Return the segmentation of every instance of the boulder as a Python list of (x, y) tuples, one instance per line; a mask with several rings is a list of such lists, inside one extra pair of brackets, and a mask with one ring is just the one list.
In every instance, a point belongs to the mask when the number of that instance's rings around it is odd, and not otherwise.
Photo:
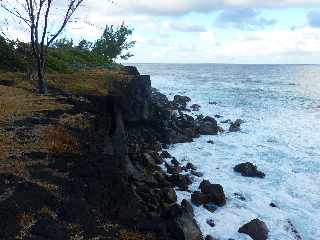
[(258, 219), (255, 219), (242, 226), (238, 231), (239, 233), (243, 233), (248, 235), (254, 240), (267, 240), (269, 231), (266, 224), (262, 221)]
[(180, 164), (180, 162), (175, 158), (174, 157), (171, 161), (172, 164), (176, 166), (179, 166)]
[(173, 175), (169, 176), (169, 180), (173, 185), (178, 187), (184, 190), (187, 190), (188, 189), (188, 185), (190, 185), (192, 183), (188, 177), (188, 176), (183, 175), (179, 174), (171, 174)]
[(214, 135), (218, 134), (219, 130), (217, 123), (217, 122), (214, 118), (207, 116), (205, 118), (199, 121), (198, 122), (199, 133), (203, 135)]
[(190, 106), (191, 110), (194, 111), (199, 111), (201, 107), (201, 106), (197, 104), (194, 104)]
[(241, 173), (242, 176), (249, 177), (253, 177), (264, 178), (265, 176), (266, 175), (262, 172), (257, 170), (257, 167), (253, 164), (249, 162), (245, 162), (247, 163), (242, 163), (235, 166), (234, 169), (235, 172)]
[(240, 119), (238, 119), (234, 122), (231, 122), (229, 129), (230, 132), (234, 132), (242, 130), (239, 128), (241, 127), (241, 123), (242, 123), (244, 122)]
[(174, 239), (185, 240), (203, 240), (203, 237), (198, 225), (194, 219), (192, 214), (184, 207), (182, 207), (177, 204), (176, 204), (170, 207), (174, 209), (169, 212), (171, 213), (169, 217), (169, 218), (173, 220), (167, 224), (169, 224), (169, 229), (174, 238)]
[(170, 174), (178, 174), (182, 172), (182, 170), (181, 166), (177, 165), (166, 165), (167, 167), (167, 172)]
[(226, 203), (226, 199), (223, 188), (220, 184), (212, 184), (207, 180), (203, 180), (200, 184), (199, 188), (200, 188), (202, 193), (206, 195), (209, 201), (219, 206), (224, 206)]
[(178, 108), (185, 109), (187, 105), (187, 103), (191, 101), (191, 99), (189, 97), (180, 95), (175, 95), (174, 98), (173, 103), (177, 105)]
[(191, 198), (192, 203), (196, 205), (197, 206), (201, 206), (201, 205), (209, 203), (209, 199), (207, 195), (199, 191), (196, 191), (192, 193)]

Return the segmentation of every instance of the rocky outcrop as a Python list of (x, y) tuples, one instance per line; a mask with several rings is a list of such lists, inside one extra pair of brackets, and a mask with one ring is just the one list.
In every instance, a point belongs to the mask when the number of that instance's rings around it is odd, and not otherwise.
[(230, 123), (229, 131), (232, 132), (236, 132), (241, 130), (241, 124), (244, 122), (240, 119), (238, 119), (235, 121)]
[(248, 235), (254, 240), (267, 240), (269, 231), (266, 224), (262, 221), (258, 219), (255, 219), (242, 226), (238, 231), (239, 233), (243, 233)]
[(242, 163), (235, 166), (234, 169), (235, 172), (241, 173), (242, 176), (249, 177), (253, 177), (264, 178), (265, 176), (265, 174), (257, 169), (257, 167), (253, 164), (249, 162), (245, 162), (247, 163)]
[(196, 191), (192, 193), (191, 198), (192, 202), (197, 206), (208, 204), (214, 204), (218, 206), (224, 206), (226, 203), (226, 199), (223, 188), (221, 185), (217, 184), (211, 184), (209, 181), (206, 180), (202, 181), (199, 187), (201, 189), (201, 193), (200, 191)]

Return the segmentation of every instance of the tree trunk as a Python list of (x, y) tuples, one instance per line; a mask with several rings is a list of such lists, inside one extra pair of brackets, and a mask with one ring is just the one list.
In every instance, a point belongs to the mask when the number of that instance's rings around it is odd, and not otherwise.
[(39, 94), (46, 94), (47, 92), (47, 88), (46, 83), (44, 79), (44, 64), (40, 63), (39, 62), (37, 68), (38, 72), (37, 74), (38, 76), (38, 90)]

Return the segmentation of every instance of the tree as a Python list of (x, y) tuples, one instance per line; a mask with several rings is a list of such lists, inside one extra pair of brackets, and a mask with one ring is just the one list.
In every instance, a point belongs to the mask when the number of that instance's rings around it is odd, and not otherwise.
[(91, 42), (84, 39), (82, 39), (79, 43), (77, 47), (77, 49), (81, 50), (82, 51), (91, 51), (92, 47), (93, 44)]
[(73, 48), (73, 44), (74, 45), (72, 38), (71, 40), (69, 40), (65, 37), (63, 38), (62, 38), (58, 40), (55, 41), (52, 46), (54, 48), (63, 48), (61, 49)]
[(63, 15), (60, 26), (52, 27), (56, 29), (53, 33), (49, 31), (49, 18), (51, 9), (52, 9), (54, 0), (0, 0), (0, 7), (8, 13), (18, 19), (22, 23), (26, 24), (29, 30), (32, 50), (33, 55), (36, 61), (38, 84), (38, 89), (40, 94), (43, 94), (47, 92), (47, 88), (44, 76), (44, 72), (46, 61), (48, 47), (53, 44), (57, 37), (62, 33), (66, 26), (70, 21), (76, 10), (80, 7), (84, 0), (66, 0), (66, 10)]
[(133, 29), (131, 29), (123, 23), (121, 25), (116, 27), (113, 25), (106, 25), (105, 29), (101, 38), (96, 41), (94, 45), (93, 52), (102, 56), (106, 59), (113, 61), (118, 58), (125, 60), (133, 56), (128, 50), (134, 46), (136, 42), (134, 41), (129, 41), (128, 38), (132, 35)]

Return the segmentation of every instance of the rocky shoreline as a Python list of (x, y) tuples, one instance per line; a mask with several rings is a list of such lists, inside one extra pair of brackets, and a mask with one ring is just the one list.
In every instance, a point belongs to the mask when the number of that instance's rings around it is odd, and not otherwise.
[[(31, 237), (25, 239), (69, 239), (64, 223), (75, 222), (83, 226), (88, 237), (98, 233), (98, 223), (106, 220), (125, 225), (138, 230), (155, 233), (158, 239), (169, 240), (213, 240), (213, 236), (203, 236), (194, 218), (193, 205), (202, 206), (212, 212), (228, 203), (222, 185), (203, 180), (199, 187), (200, 191), (193, 192), (190, 200), (184, 199), (181, 203), (177, 203), (176, 190), (189, 191), (188, 187), (192, 182), (194, 177), (202, 177), (202, 173), (190, 162), (183, 165), (167, 152), (166, 148), (172, 144), (190, 142), (202, 135), (215, 135), (224, 130), (214, 117), (200, 115), (195, 118), (186, 113), (192, 111), (196, 112), (201, 106), (194, 104), (188, 110), (187, 106), (191, 99), (186, 96), (176, 95), (172, 101), (151, 86), (150, 76), (140, 75), (135, 67), (124, 68), (131, 77), (131, 81), (114, 83), (112, 94), (102, 98), (90, 98), (91, 105), (87, 106), (85, 101), (78, 106), (78, 112), (89, 112), (95, 115), (91, 138), (86, 142), (82, 156), (75, 161), (74, 156), (50, 156), (50, 167), (68, 169), (68, 179), (63, 186), (63, 192), (58, 195), (50, 194), (32, 184), (9, 174), (0, 174), (0, 215), (6, 222), (0, 222), (0, 239), (12, 239), (19, 229), (16, 216), (21, 210), (38, 209), (44, 204), (57, 212), (57, 217), (40, 217), (31, 230)], [(261, 220), (254, 220), (238, 230), (249, 235), (255, 240), (267, 239), (268, 229)], [(263, 173), (250, 163), (239, 165), (234, 170), (248, 177), (265, 177)], [(240, 131), (241, 120), (230, 122), (229, 131)], [(211, 218), (206, 221), (211, 227), (215, 225)]]

